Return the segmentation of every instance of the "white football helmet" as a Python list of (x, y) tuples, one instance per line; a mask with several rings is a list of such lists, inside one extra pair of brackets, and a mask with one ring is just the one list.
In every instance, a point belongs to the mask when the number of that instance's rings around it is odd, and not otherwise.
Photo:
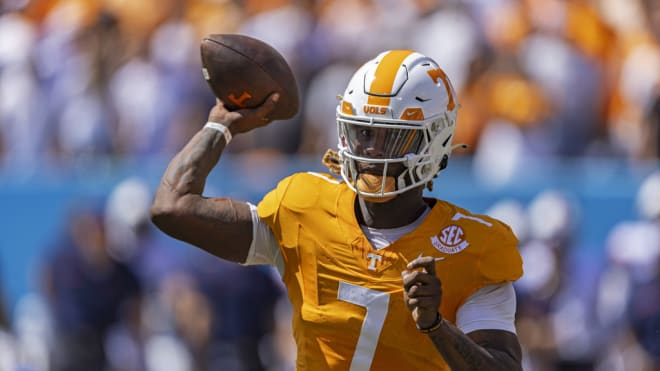
[[(339, 155), (342, 177), (351, 188), (361, 196), (371, 198), (390, 198), (431, 181), (446, 165), (452, 150), (452, 142), (458, 107), (455, 92), (447, 76), (434, 60), (416, 52), (408, 50), (390, 50), (382, 53), (359, 68), (350, 81), (336, 110), (338, 127)], [(373, 165), (379, 172), (382, 166), (382, 183), (377, 192), (361, 190), (356, 184), (359, 175), (357, 162)], [(395, 187), (386, 187), (388, 164), (401, 163), (406, 169), (396, 177)]]

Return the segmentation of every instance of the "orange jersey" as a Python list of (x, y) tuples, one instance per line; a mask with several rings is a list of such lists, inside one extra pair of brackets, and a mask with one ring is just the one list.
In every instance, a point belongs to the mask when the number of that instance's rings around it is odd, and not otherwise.
[(470, 295), (483, 286), (517, 280), (522, 274), (522, 261), (517, 249), (517, 239), (507, 225), (487, 216), (477, 215), (438, 199), (428, 215), (417, 228), (385, 248), (377, 250), (372, 247), (359, 226), (354, 211), (356, 194), (343, 183), (328, 175), (313, 173), (298, 173), (283, 180), (258, 205), (259, 216), (269, 225), (278, 243), (285, 265), (283, 277), (293, 309), (293, 331), (298, 350), (297, 369), (303, 370), (378, 370), (449, 369), (427, 335), (419, 332), (404, 302), (401, 272), (406, 268), (407, 263), (420, 255), (446, 258), (436, 263), (436, 270), (444, 288), (440, 312), (445, 319), (455, 323), (457, 310)]

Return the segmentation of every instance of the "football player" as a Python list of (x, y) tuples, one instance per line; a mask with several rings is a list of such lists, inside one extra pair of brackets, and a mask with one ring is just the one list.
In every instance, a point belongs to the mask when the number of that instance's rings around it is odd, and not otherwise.
[(281, 181), (257, 206), (228, 198), (204, 198), (202, 194), (207, 176), (234, 135), (268, 124), (268, 115), (279, 100), (275, 93), (261, 107), (228, 112), (220, 102), (210, 110), (209, 121), (170, 163), (159, 186), (152, 208), (152, 221), (170, 236), (186, 241), (224, 259), (243, 264), (270, 264), (278, 268), (293, 307), (293, 331), (298, 351), (297, 368), (301, 370), (521, 370), (521, 351), (514, 327), (515, 294), (511, 283), (522, 275), (522, 262), (517, 249), (517, 239), (507, 225), (487, 216), (475, 215), (446, 201), (423, 197), (423, 191), (446, 165), (450, 155), (458, 105), (455, 92), (447, 76), (434, 60), (409, 50), (385, 51), (361, 67), (350, 81), (337, 107), (338, 151), (326, 155), (326, 161), (341, 177), (311, 172), (294, 174)]

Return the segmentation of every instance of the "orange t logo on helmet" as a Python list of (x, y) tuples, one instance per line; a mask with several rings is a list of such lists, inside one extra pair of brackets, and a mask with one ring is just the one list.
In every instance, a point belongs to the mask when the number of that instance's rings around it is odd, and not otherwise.
[(453, 110), (455, 106), (450, 86), (448, 80), (448, 78), (444, 71), (440, 68), (438, 68), (427, 71), (428, 74), (431, 78), (437, 85), (439, 79), (441, 79), (444, 85), (448, 95), (449, 99), (447, 106), (447, 110)]

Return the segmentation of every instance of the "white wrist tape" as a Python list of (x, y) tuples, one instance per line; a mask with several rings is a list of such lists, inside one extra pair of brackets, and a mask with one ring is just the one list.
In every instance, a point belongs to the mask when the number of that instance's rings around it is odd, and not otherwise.
[(225, 145), (229, 144), (232, 138), (232, 135), (228, 127), (225, 126), (219, 123), (209, 121), (205, 124), (204, 128), (210, 128), (219, 131), (224, 135), (226, 144)]

